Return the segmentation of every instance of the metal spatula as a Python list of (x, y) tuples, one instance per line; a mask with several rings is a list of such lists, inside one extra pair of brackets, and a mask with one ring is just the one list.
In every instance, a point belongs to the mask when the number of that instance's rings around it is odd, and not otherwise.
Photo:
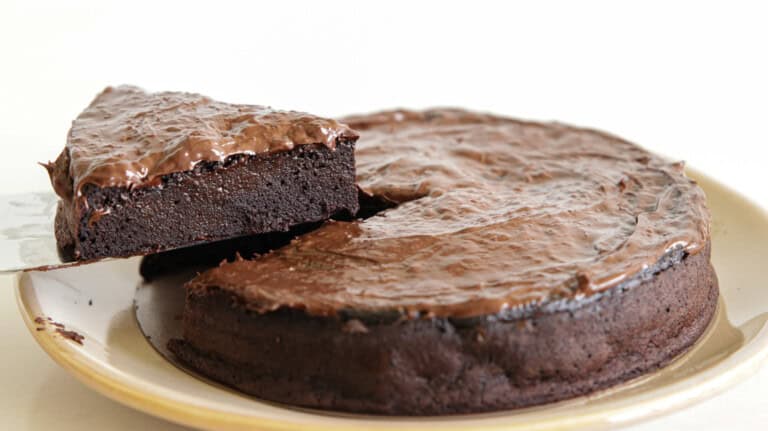
[(49, 267), (48, 268), (71, 265), (75, 263), (63, 264), (58, 255), (54, 233), (54, 220), (58, 198), (53, 192), (41, 192), (12, 195), (0, 195), (0, 272), (11, 272)]

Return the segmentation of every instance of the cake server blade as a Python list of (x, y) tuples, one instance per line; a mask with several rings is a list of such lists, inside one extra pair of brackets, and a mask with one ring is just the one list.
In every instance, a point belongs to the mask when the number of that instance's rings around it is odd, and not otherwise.
[(69, 266), (73, 263), (64, 264), (60, 259), (57, 251), (54, 230), (54, 220), (58, 199), (55, 194), (48, 192), (7, 195), (0, 195), (0, 272), (13, 272), (34, 269), (51, 269), (61, 266)]

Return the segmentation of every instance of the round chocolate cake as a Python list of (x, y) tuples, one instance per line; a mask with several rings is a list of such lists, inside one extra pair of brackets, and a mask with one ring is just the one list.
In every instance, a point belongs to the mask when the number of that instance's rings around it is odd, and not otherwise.
[(717, 281), (710, 262), (709, 216), (703, 191), (683, 173), (683, 164), (669, 162), (615, 136), (560, 124), (527, 122), (458, 110), (433, 110), (421, 112), (397, 111), (350, 117), (345, 121), (361, 135), (355, 154), (362, 207), (374, 215), (349, 221), (330, 221), (277, 250), (250, 260), (237, 260), (206, 271), (187, 284), (183, 339), (171, 341), (170, 349), (186, 364), (211, 378), (264, 399), (305, 407), (378, 414), (421, 415), (480, 412), (521, 407), (561, 400), (611, 386), (662, 366), (690, 347), (704, 331), (714, 313), (718, 296)]

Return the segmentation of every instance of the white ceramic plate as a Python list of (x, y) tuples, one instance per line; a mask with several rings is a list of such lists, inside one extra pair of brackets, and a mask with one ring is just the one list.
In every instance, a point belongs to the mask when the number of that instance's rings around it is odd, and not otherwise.
[[(148, 413), (194, 427), (219, 430), (267, 429), (272, 430), (338, 430), (355, 429), (420, 430), (436, 428), (486, 430), (598, 429), (660, 415), (707, 398), (731, 386), (755, 372), (768, 356), (768, 288), (766, 284), (765, 259), (768, 254), (768, 215), (745, 199), (704, 176), (692, 173), (706, 191), (713, 214), (713, 261), (720, 280), (722, 298), (716, 319), (700, 342), (688, 353), (660, 371), (604, 392), (551, 405), (498, 413), (434, 418), (395, 418), (336, 414), (289, 408), (256, 400), (198, 378), (169, 362), (147, 341), (139, 328), (134, 310), (134, 297), (144, 306), (152, 305), (142, 319), (144, 328), (158, 346), (175, 330), (174, 318), (178, 311), (178, 302), (163, 300), (156, 289), (139, 289), (138, 259), (116, 260), (46, 272), (30, 272), (19, 275), (17, 286), (19, 308), (32, 334), (50, 356), (84, 383), (111, 398)], [(82, 346), (61, 335), (54, 321), (84, 336)], [(34, 322), (40, 316), (44, 323)], [(160, 316), (149, 320), (147, 315)]]

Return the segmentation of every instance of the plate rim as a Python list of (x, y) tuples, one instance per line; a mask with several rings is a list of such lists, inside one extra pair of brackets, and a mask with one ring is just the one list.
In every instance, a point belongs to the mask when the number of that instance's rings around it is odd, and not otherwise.
[[(15, 298), (26, 327), (38, 344), (54, 361), (88, 387), (108, 398), (140, 411), (180, 424), (196, 428), (223, 430), (263, 429), (280, 431), (306, 429), (321, 431), (348, 429), (359, 429), (363, 426), (384, 430), (400, 431), (422, 429), (429, 424), (430, 417), (417, 417), (404, 419), (418, 419), (421, 423), (406, 423), (401, 416), (389, 421), (382, 417), (371, 417), (377, 421), (364, 423), (365, 417), (355, 417), (341, 422), (308, 424), (288, 419), (275, 419), (222, 411), (211, 407), (191, 403), (143, 390), (127, 378), (113, 375), (103, 364), (79, 353), (72, 343), (55, 336), (47, 330), (38, 331), (34, 318), (43, 315), (35, 298), (29, 298), (23, 286), (30, 278), (28, 272), (16, 273), (14, 281)], [(678, 410), (710, 398), (736, 385), (755, 373), (768, 361), (768, 321), (746, 344), (726, 358), (701, 372), (665, 387), (666, 391), (657, 397), (639, 400), (629, 405), (609, 406), (605, 409), (572, 416), (555, 415), (533, 423), (504, 423), (503, 418), (483, 424), (474, 423), (470, 415), (460, 416), (458, 421), (449, 421), (441, 416), (439, 425), (444, 428), (473, 428), (477, 426), (486, 430), (516, 429), (520, 428), (542, 430), (587, 427), (598, 428), (635, 423)], [(768, 211), (737, 191), (698, 171), (687, 169), (693, 179), (719, 189), (723, 193), (736, 197), (759, 212), (768, 227)], [(693, 376), (697, 377), (695, 385), (690, 382)]]

